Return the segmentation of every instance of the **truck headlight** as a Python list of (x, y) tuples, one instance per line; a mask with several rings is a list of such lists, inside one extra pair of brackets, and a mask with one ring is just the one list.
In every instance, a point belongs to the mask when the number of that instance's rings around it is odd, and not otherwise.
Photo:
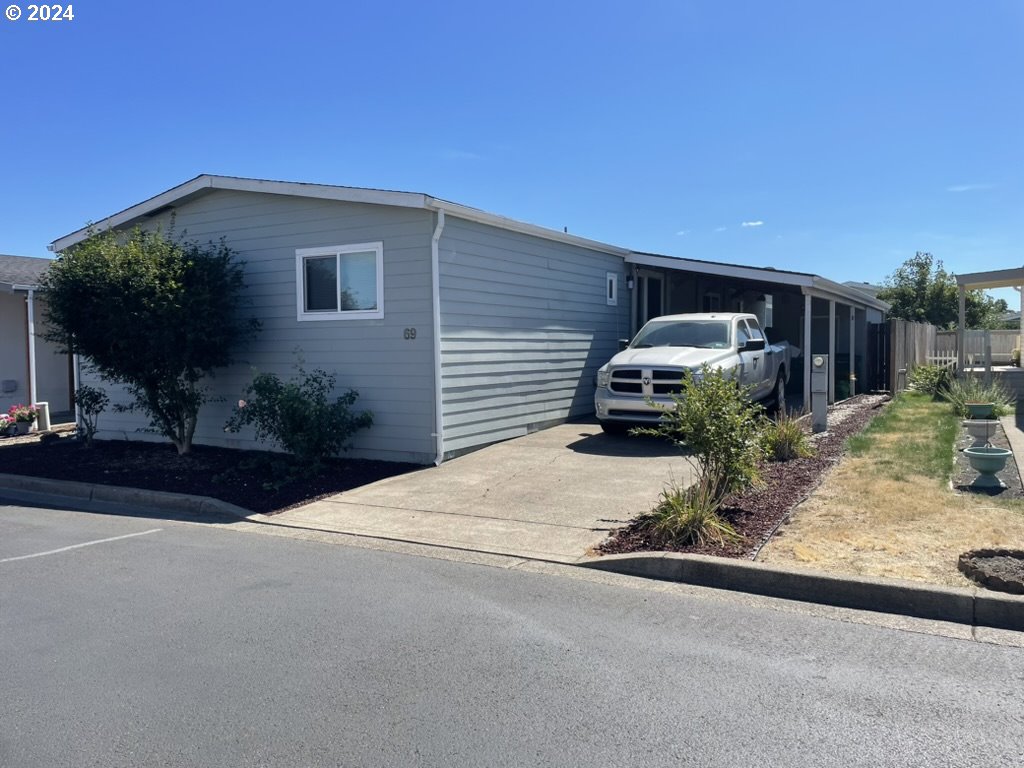
[(598, 370), (596, 377), (596, 386), (599, 388), (607, 388), (610, 380), (610, 371), (606, 370)]

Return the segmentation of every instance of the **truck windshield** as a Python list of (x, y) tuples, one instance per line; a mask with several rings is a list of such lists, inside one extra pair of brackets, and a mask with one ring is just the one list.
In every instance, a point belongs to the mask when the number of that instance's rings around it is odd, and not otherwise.
[(631, 348), (644, 348), (664, 346), (690, 347), (720, 349), (729, 347), (729, 322), (716, 320), (687, 320), (683, 321), (653, 321), (644, 326), (630, 345)]

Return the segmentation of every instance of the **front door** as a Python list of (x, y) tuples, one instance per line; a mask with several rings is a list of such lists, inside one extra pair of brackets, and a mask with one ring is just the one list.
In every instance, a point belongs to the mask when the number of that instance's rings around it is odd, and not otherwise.
[(662, 273), (639, 270), (638, 277), (637, 327), (640, 327), (649, 320), (664, 314), (664, 278)]

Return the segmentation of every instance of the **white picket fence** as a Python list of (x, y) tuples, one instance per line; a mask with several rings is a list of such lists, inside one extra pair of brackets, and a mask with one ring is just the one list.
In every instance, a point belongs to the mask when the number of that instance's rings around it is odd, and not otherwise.
[[(991, 365), (1010, 365), (1013, 350), (1020, 345), (1020, 332), (1016, 330), (965, 330), (965, 360), (967, 367), (971, 367), (984, 365), (986, 360), (986, 348), (991, 348)], [(929, 358), (944, 359), (950, 354), (955, 363), (957, 353), (957, 331), (941, 331), (936, 334), (935, 346)]]

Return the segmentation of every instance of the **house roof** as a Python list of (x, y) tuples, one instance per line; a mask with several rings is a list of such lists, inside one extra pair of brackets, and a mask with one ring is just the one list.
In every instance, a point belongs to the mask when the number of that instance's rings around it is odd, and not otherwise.
[(420, 193), (295, 182), (289, 182), (204, 174), (95, 223), (59, 238), (49, 245), (51, 251), (61, 251), (87, 238), (91, 232), (119, 226), (129, 226), (161, 212), (174, 205), (219, 189), (273, 194), (431, 210), (508, 230), (621, 256), (629, 263), (655, 265), (672, 269), (685, 269), (713, 274), (799, 286), (806, 293), (815, 293), (827, 298), (838, 298), (885, 311), (889, 305), (859, 291), (808, 273), (794, 272), (642, 253), (516, 220)]
[(42, 276), (52, 263), (52, 259), (9, 255), (0, 255), (0, 290), (8, 292), (18, 289), (22, 290), (37, 287)]
[(60, 251), (85, 239), (94, 231), (134, 224), (173, 205), (211, 192), (216, 189), (264, 193), (439, 211), (457, 217), (547, 239), (623, 256), (629, 253), (627, 249), (542, 227), (419, 193), (294, 182), (277, 181), (204, 174), (86, 227), (59, 238), (50, 244), (50, 251)]
[(634, 252), (626, 257), (626, 261), (633, 264), (697, 272), (731, 278), (798, 287), (804, 294), (885, 311), (891, 306), (871, 295), (844, 284), (837, 283), (812, 273), (781, 270), (769, 267), (754, 267), (722, 262), (716, 262), (646, 253)]

